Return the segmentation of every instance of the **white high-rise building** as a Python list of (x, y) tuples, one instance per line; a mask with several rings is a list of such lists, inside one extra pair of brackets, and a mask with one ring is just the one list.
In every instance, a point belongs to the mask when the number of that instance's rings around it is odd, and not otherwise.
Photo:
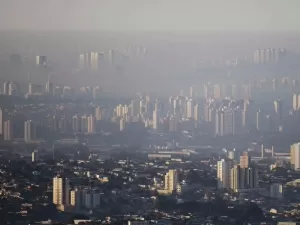
[(7, 141), (13, 140), (13, 128), (12, 121), (10, 120), (6, 121), (4, 123), (4, 140), (8, 140)]
[(91, 69), (94, 70), (98, 70), (99, 66), (99, 53), (97, 52), (91, 52)]
[(39, 154), (38, 150), (36, 150), (32, 152), (32, 162), (36, 162), (40, 160), (39, 155)]
[(278, 99), (279, 100), (275, 100), (274, 103), (274, 110), (276, 114), (278, 120), (281, 121), (282, 121), (283, 117), (283, 104), (282, 100)]
[(95, 133), (96, 131), (96, 120), (94, 116), (93, 118), (92, 114), (89, 118), (88, 116), (88, 133)]
[(9, 93), (9, 86), (10, 82), (9, 81), (5, 81), (3, 87), (3, 93), (4, 95), (8, 95)]
[(256, 128), (258, 131), (263, 129), (262, 128), (263, 126), (262, 127), (263, 121), (263, 114), (260, 109), (256, 112)]
[(169, 170), (166, 174), (164, 178), (164, 179), (165, 190), (167, 190), (171, 193), (176, 190), (178, 183), (178, 175), (177, 170)]
[(217, 175), (218, 189), (225, 189), (229, 190), (230, 186), (231, 178), (231, 170), (234, 166), (234, 162), (231, 160), (227, 160), (223, 159), (217, 162)]
[(189, 90), (189, 97), (192, 98), (194, 97), (194, 91), (193, 87), (190, 87)]
[(300, 109), (300, 95), (296, 94), (294, 94), (293, 97), (293, 110), (297, 110)]
[(24, 138), (25, 142), (29, 142), (37, 140), (36, 139), (36, 125), (33, 121), (29, 120), (27, 121), (25, 121), (24, 126)]
[(124, 118), (121, 118), (120, 121), (120, 131), (123, 131), (125, 129), (126, 125), (126, 123), (124, 122), (126, 122)]
[(31, 83), (29, 83), (28, 86), (28, 94), (31, 95), (34, 93), (34, 87), (32, 86), (35, 86)]
[(157, 130), (159, 125), (159, 121), (158, 112), (159, 111), (155, 110), (153, 112), (153, 129)]
[(186, 110), (187, 113), (186, 114), (187, 118), (193, 118), (193, 116), (194, 104), (192, 99), (190, 99), (187, 101)]
[(194, 119), (195, 121), (199, 121), (200, 119), (200, 113), (199, 106), (197, 103), (194, 107), (194, 114), (193, 112)]
[(101, 120), (102, 118), (101, 112), (101, 108), (99, 106), (95, 108), (95, 117), (97, 121)]
[(236, 150), (237, 149), (232, 149), (234, 150), (227, 150), (227, 157), (228, 159), (236, 161), (238, 159), (238, 155), (239, 155)]
[(115, 111), (116, 109), (116, 114), (119, 118), (120, 117), (124, 116), (125, 112), (124, 113), (124, 108), (122, 104), (118, 104), (120, 105), (116, 106)]
[(57, 176), (53, 178), (53, 204), (58, 205), (70, 205), (70, 182), (68, 178), (66, 178), (59, 176)]
[[(90, 56), (88, 56), (90, 60), (88, 61), (89, 62), (85, 61), (85, 64), (83, 64), (83, 60), (81, 58), (81, 68), (82, 66), (82, 65), (89, 64), (88, 67), (92, 70), (96, 71), (96, 70), (100, 69), (101, 65), (104, 65), (104, 53), (102, 52), (90, 52), (92, 53), (88, 54)], [(87, 67), (86, 65), (85, 67)]]

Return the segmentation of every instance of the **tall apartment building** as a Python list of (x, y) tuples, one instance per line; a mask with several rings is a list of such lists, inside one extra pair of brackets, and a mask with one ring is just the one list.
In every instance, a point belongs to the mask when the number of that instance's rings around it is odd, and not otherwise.
[(164, 179), (165, 190), (167, 190), (171, 193), (175, 191), (176, 191), (176, 190), (178, 183), (178, 175), (177, 170), (169, 170), (166, 174), (164, 178)]
[(286, 52), (286, 50), (284, 49), (278, 49), (271, 48), (267, 49), (257, 49), (254, 53), (254, 63), (257, 64), (262, 64), (277, 63), (285, 56)]
[(300, 168), (300, 143), (296, 143), (292, 145), (291, 144), (290, 153), (291, 156), (290, 157), (291, 168), (295, 170), (299, 170)]
[(126, 121), (125, 118), (121, 118), (120, 121), (120, 131), (126, 130), (125, 129), (126, 125)]
[(189, 99), (186, 104), (186, 117), (189, 118), (193, 118), (194, 108), (194, 103), (192, 99)]
[(297, 110), (300, 109), (300, 95), (298, 94), (294, 94), (293, 97), (293, 103), (292, 101), (293, 106), (293, 110)]
[(33, 121), (29, 120), (27, 121), (25, 121), (24, 126), (24, 138), (25, 142), (30, 142), (36, 140), (36, 125)]
[(241, 190), (243, 190), (248, 189), (248, 190), (252, 189), (257, 188), (258, 184), (258, 176), (257, 169), (254, 167), (243, 168), (239, 165), (235, 165), (231, 170), (231, 174), (230, 187), (232, 191), (238, 192)]
[(70, 183), (69, 179), (64, 177), (58, 176), (57, 176), (53, 178), (53, 204), (58, 205), (69, 205), (70, 203)]
[(13, 128), (12, 121), (10, 120), (6, 121), (4, 123), (4, 140), (8, 141), (13, 140), (14, 136), (13, 138)]
[(159, 111), (155, 110), (153, 112), (153, 129), (156, 130), (158, 129), (159, 123), (159, 117), (158, 112)]
[(244, 179), (245, 179), (242, 168), (241, 169), (240, 165), (235, 165), (234, 168), (231, 169), (231, 179), (230, 184), (231, 190), (236, 190), (243, 189), (244, 187)]
[(227, 160), (223, 159), (217, 162), (217, 175), (218, 189), (225, 189), (229, 190), (230, 189), (231, 175), (231, 170), (234, 166), (234, 161), (232, 160)]
[(234, 150), (227, 150), (227, 158), (231, 160), (237, 161), (239, 158), (240, 153), (235, 150), (237, 149), (232, 149)]
[(232, 135), (236, 135), (241, 133), (243, 128), (242, 123), (242, 110), (239, 109), (223, 108), (216, 111), (215, 122), (215, 135), (221, 136)]
[(76, 188), (70, 192), (70, 205), (78, 210), (83, 208), (86, 209), (94, 209), (100, 206), (100, 192), (99, 192), (95, 190), (85, 189), (80, 189)]
[(88, 116), (88, 133), (95, 133), (96, 131), (96, 120), (94, 116), (93, 118), (92, 114), (89, 118)]
[(242, 156), (240, 156), (240, 167), (243, 168), (247, 168), (249, 167), (251, 162), (251, 158), (248, 154), (248, 152), (244, 152)]
[(101, 109), (99, 106), (95, 108), (95, 117), (97, 121), (101, 120), (102, 118), (102, 114)]

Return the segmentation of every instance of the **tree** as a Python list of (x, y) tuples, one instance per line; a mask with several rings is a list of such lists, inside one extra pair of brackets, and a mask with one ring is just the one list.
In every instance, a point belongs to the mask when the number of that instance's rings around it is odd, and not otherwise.
[(201, 177), (199, 173), (198, 172), (194, 170), (190, 170), (187, 176), (187, 181), (192, 184), (195, 183), (197, 183), (201, 181)]

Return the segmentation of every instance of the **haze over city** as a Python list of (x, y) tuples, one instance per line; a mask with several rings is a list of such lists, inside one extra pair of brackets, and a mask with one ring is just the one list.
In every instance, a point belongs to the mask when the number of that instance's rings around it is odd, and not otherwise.
[(249, 225), (299, 225), (300, 131), (300, 0), (219, 0), (109, 0), (0, 0), (0, 224), (77, 224), (150, 225), (154, 224)]
[(240, 1), (236, 0), (224, 1), (191, 0), (187, 1), (174, 0), (158, 1), (160, 0), (148, 1), (128, 0), (124, 1), (90, 0), (86, 1), (74, 0), (55, 0), (49, 1), (29, 0), (25, 1), (15, 0), (1, 0), (0, 19), (0, 25), (1, 29), (28, 29), (51, 30), (98, 30), (137, 31), (158, 30), (165, 31), (169, 30), (178, 31), (190, 31), (194, 30), (201, 31), (205, 30), (234, 31), (299, 31), (300, 21), (298, 10), (300, 6), (299, 1), (295, 0), (279, 1), (281, 0), (249, 1)]

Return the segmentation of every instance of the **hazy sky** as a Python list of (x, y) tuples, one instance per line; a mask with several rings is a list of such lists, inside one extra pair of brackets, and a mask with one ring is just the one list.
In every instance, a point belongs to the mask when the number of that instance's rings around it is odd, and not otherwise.
[(31, 29), (78, 29), (119, 30), (293, 30), (300, 31), (300, 0), (0, 0), (0, 29), (20, 28)]

